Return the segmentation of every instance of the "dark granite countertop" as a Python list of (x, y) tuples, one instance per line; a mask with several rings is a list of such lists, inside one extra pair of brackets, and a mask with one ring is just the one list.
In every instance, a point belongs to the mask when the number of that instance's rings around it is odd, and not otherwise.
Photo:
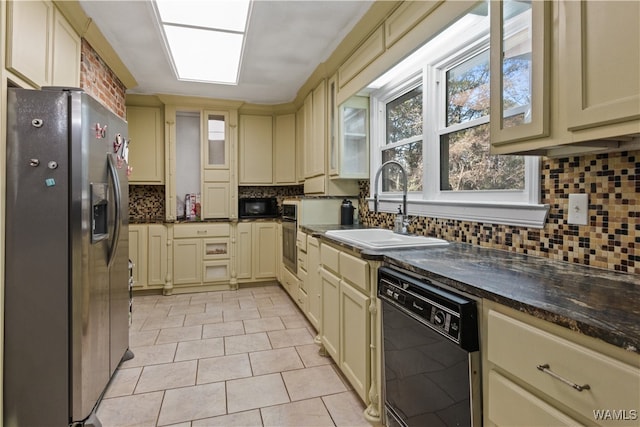
[(362, 228), (358, 226), (307, 225), (302, 227), (304, 231), (360, 253), (363, 258), (382, 261), (440, 281), (454, 288), (475, 296), (488, 299), (588, 336), (594, 337), (632, 352), (640, 353), (640, 277), (596, 268), (461, 243), (452, 243), (444, 247), (393, 249), (378, 252), (363, 249), (340, 242), (324, 235), (325, 231), (333, 229)]

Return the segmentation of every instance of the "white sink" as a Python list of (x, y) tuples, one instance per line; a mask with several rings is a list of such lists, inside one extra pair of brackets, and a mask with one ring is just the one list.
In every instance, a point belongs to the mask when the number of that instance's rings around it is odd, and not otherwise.
[(373, 229), (335, 230), (326, 231), (326, 235), (337, 240), (357, 246), (373, 249), (405, 248), (410, 247), (441, 246), (445, 246), (449, 244), (446, 240), (422, 236), (399, 234), (387, 229), (371, 228)]

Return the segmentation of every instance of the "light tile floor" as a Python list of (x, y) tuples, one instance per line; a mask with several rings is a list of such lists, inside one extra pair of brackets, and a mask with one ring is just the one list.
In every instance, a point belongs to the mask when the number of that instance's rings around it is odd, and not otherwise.
[(364, 406), (334, 364), (332, 359), (320, 356), (314, 340), (315, 332), (304, 316), (280, 286), (267, 285), (237, 290), (168, 296), (134, 296), (130, 346), (136, 357), (120, 365), (96, 413), (104, 427), (159, 426), (201, 427), (206, 426), (297, 426), (371, 426), (363, 416)]

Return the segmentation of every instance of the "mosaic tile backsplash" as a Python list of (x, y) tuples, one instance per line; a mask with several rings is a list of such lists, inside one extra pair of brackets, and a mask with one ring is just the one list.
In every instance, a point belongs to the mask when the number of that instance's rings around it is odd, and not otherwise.
[[(163, 222), (165, 218), (165, 187), (157, 185), (129, 185), (129, 218), (131, 222)], [(277, 197), (279, 207), (281, 207), (284, 199), (290, 197), (301, 197), (304, 193), (303, 185), (296, 185), (294, 186), (242, 186), (238, 188), (238, 195), (240, 198), (255, 197)]]
[(129, 218), (130, 222), (163, 222), (165, 218), (165, 187), (161, 185), (129, 185)]
[[(543, 229), (539, 229), (425, 217), (413, 217), (408, 231), (417, 234), (440, 237), (450, 241), (464, 242), (482, 246), (538, 256), (611, 270), (636, 274), (640, 274), (640, 254), (637, 250), (640, 246), (640, 151), (552, 159), (543, 158), (541, 164), (541, 203), (550, 205), (548, 220)], [(394, 214), (369, 212), (366, 200), (369, 196), (369, 180), (360, 181), (360, 198), (359, 203), (360, 221), (365, 225), (393, 229)], [(568, 195), (572, 193), (589, 193), (589, 224), (584, 226), (567, 224)]]

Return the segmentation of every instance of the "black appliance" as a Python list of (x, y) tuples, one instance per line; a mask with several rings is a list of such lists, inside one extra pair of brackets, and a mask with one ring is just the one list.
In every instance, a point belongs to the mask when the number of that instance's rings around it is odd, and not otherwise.
[(274, 218), (279, 216), (277, 199), (274, 197), (263, 197), (259, 198), (243, 198), (239, 199), (239, 208), (238, 212), (240, 218)]
[(284, 266), (289, 269), (292, 273), (297, 275), (297, 249), (296, 245), (297, 235), (297, 214), (298, 204), (295, 202), (289, 203), (285, 202), (283, 205), (282, 226), (282, 242), (283, 246), (282, 251)]
[(380, 267), (378, 277), (378, 296), (382, 303), (382, 318), (385, 416), (387, 426), (481, 426), (481, 415), (480, 362), (478, 336), (478, 310), (475, 301), (453, 292), (431, 279), (393, 268)]
[(340, 209), (340, 213), (341, 225), (353, 225), (354, 219), (354, 211), (355, 209), (351, 201), (352, 200), (344, 199), (341, 205)]

